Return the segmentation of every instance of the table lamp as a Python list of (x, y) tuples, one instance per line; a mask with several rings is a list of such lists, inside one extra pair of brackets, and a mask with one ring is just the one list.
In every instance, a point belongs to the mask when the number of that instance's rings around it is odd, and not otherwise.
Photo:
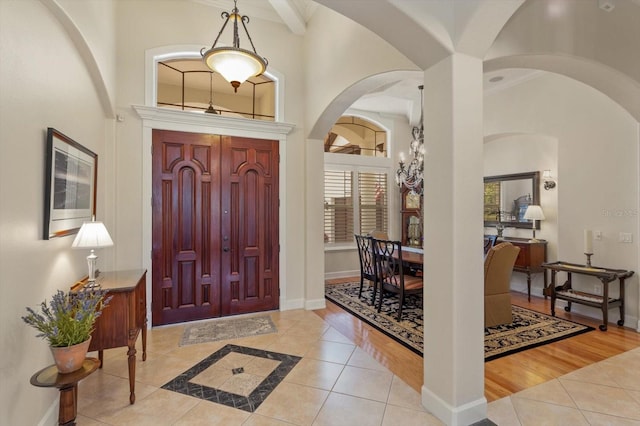
[(532, 220), (533, 238), (529, 241), (533, 242), (537, 242), (536, 235), (535, 236), (536, 228), (536, 220), (544, 220), (545, 218), (543, 211), (539, 205), (529, 205), (523, 217), (525, 219)]
[(94, 221), (88, 222), (84, 222), (72, 244), (72, 248), (76, 249), (85, 248), (90, 248), (90, 253), (87, 257), (88, 269), (88, 284), (89, 288), (95, 284), (96, 276), (96, 264), (97, 256), (95, 253), (95, 249), (105, 247), (113, 246), (113, 242), (106, 228), (102, 222)]

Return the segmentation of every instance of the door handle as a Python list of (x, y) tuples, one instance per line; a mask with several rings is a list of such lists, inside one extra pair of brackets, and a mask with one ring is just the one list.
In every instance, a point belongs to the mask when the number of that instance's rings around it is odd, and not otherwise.
[(230, 250), (230, 248), (228, 247), (224, 247), (223, 250), (225, 252), (229, 252)]

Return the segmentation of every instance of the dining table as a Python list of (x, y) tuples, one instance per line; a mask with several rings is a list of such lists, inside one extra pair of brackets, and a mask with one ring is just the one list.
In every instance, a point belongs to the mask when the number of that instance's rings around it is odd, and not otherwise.
[(424, 251), (422, 247), (408, 246), (401, 246), (402, 254), (402, 258), (403, 262), (414, 268), (422, 270), (423, 268), (423, 257)]

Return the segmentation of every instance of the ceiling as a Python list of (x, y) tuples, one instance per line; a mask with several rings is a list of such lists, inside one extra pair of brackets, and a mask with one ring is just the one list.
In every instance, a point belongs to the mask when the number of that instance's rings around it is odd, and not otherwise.
[[(420, 92), (417, 87), (422, 84), (423, 72), (416, 72), (415, 77), (401, 81), (392, 85), (379, 88), (356, 101), (351, 107), (358, 110), (406, 116), (413, 125), (419, 118), (420, 110)], [(238, 0), (237, 6), (241, 14), (245, 14), (252, 18), (263, 19), (287, 25), (292, 32), (303, 35), (307, 23), (318, 5), (314, 1), (306, 0)], [(505, 69), (484, 74), (484, 89), (487, 94), (521, 83), (540, 74), (542, 72), (528, 69)], [(192, 1), (229, 11), (233, 6), (232, 0), (192, 0)], [(425, 91), (424, 96), (429, 96)]]

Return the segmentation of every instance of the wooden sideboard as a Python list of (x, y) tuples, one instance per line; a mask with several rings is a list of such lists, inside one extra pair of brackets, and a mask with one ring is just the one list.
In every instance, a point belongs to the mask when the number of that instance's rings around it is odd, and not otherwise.
[[(542, 273), (544, 281), (544, 288), (547, 288), (547, 276), (545, 268), (542, 266), (547, 260), (547, 241), (543, 240), (531, 241), (526, 238), (503, 237), (498, 239), (496, 243), (503, 242), (509, 242), (521, 249), (516, 260), (513, 270), (517, 272), (521, 272), (527, 274), (527, 284), (528, 300), (530, 300), (531, 292), (531, 273)], [(548, 296), (545, 293), (545, 298)]]
[[(135, 347), (138, 335), (142, 333), (142, 361), (146, 360), (147, 321), (146, 308), (146, 270), (132, 270), (101, 272), (95, 282), (103, 289), (107, 290), (107, 296), (113, 296), (108, 306), (102, 311), (102, 315), (96, 321), (89, 351), (98, 351), (101, 369), (103, 364), (103, 350), (127, 346), (130, 393), (130, 404), (135, 403), (135, 373), (136, 351)], [(72, 291), (78, 291), (87, 283), (86, 278), (72, 286)]]

